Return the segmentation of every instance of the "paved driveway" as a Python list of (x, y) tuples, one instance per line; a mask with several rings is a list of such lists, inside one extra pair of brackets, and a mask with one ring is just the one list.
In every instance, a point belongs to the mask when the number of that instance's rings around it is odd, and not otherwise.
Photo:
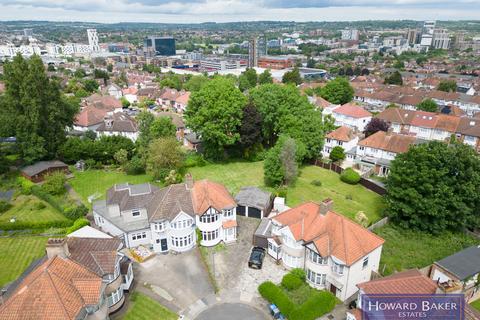
[(207, 273), (200, 259), (197, 249), (193, 249), (188, 252), (175, 255), (171, 254), (165, 255), (158, 255), (147, 261), (141, 264), (136, 264), (135, 273), (137, 284), (136, 289), (147, 294), (173, 309), (177, 312), (196, 302), (200, 299), (206, 296), (213, 294), (213, 289), (209, 281)]
[(208, 309), (200, 314), (195, 320), (247, 320), (265, 320), (267, 319), (263, 313), (248, 305), (236, 303), (237, 304), (229, 303), (222, 304), (218, 304)]

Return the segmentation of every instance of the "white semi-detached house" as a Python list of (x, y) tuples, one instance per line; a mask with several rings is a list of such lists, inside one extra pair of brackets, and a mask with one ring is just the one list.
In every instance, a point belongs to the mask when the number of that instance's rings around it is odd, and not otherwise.
[(325, 141), (324, 147), (321, 154), (325, 157), (329, 157), (330, 153), (335, 146), (339, 146), (344, 149), (346, 156), (346, 162), (354, 162), (355, 158), (356, 151), (356, 147), (359, 140), (358, 135), (354, 135), (353, 129), (345, 126), (340, 126), (340, 127), (331, 132), (327, 134)]
[(95, 222), (103, 231), (123, 239), (127, 248), (144, 245), (158, 252), (176, 251), (180, 252), (189, 250), (195, 246), (197, 241), (196, 228), (200, 230), (202, 238), (200, 244), (206, 246), (212, 246), (222, 242), (231, 242), (236, 240), (236, 203), (224, 186), (207, 180), (203, 180), (193, 183), (192, 177), (187, 177), (186, 183), (176, 184), (160, 189), (150, 184), (131, 185), (127, 184), (117, 184), (108, 190), (106, 200), (96, 201), (93, 206), (93, 213)]
[(301, 268), (305, 270), (307, 277), (307, 282), (313, 287), (330, 291), (344, 302), (358, 291), (357, 284), (370, 280), (372, 272), (378, 272), (382, 248), (384, 240), (363, 227), (343, 216), (332, 211), (333, 200), (328, 199), (319, 204), (308, 202), (287, 210), (271, 218), (270, 221), (267, 253), (276, 259), (281, 261), (286, 268)]
[(325, 109), (325, 113), (328, 114), (330, 113), (335, 119), (335, 125), (340, 126), (346, 126), (361, 132), (364, 131), (365, 127), (370, 121), (373, 115), (360, 106), (352, 103), (348, 103), (332, 109)]

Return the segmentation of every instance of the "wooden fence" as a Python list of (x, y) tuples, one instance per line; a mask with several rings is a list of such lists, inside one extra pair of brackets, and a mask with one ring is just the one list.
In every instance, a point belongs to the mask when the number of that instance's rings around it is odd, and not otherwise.
[[(384, 186), (377, 183), (371, 180), (361, 177), (359, 184), (360, 184), (366, 188), (382, 196), (386, 194), (386, 190)], [(343, 168), (338, 165), (334, 163), (325, 163), (321, 161), (316, 160), (313, 164), (316, 166), (336, 172), (337, 174), (341, 174), (344, 170)]]

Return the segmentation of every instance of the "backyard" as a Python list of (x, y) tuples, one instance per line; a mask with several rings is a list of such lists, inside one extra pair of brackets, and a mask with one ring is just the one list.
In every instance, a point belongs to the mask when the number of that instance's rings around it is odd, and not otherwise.
[(381, 228), (375, 230), (375, 233), (385, 239), (381, 258), (380, 269), (381, 273), (387, 275), (399, 271), (412, 268), (422, 268), (428, 266), (434, 262), (472, 245), (478, 245), (480, 241), (470, 236), (460, 233), (443, 233), (437, 236), (430, 235), (426, 233), (410, 230), (403, 230), (390, 224)]
[(178, 315), (164, 307), (160, 304), (146, 295), (137, 292), (133, 292), (130, 298), (130, 303), (129, 308), (127, 312), (123, 318), (123, 320), (152, 320), (156, 319), (169, 320), (176, 320), (178, 317)]
[[(338, 174), (329, 170), (313, 166), (306, 166), (301, 169), (300, 174), (294, 186), (288, 188), (286, 201), (288, 206), (294, 206), (306, 201), (312, 201), (319, 202), (327, 198), (334, 199), (334, 210), (348, 217), (353, 218), (358, 211), (364, 211), (370, 222), (378, 221), (381, 217), (381, 212), (383, 208), (383, 204), (382, 197), (360, 185), (351, 185), (341, 182)], [(266, 188), (263, 179), (263, 162), (229, 162), (231, 163), (214, 164), (210, 164), (203, 167), (194, 167), (189, 169), (194, 179), (198, 180), (207, 178), (224, 184), (232, 194), (236, 194), (242, 186), (258, 186), (273, 192), (272, 188)], [(316, 180), (321, 181), (321, 186), (317, 186), (311, 183)]]
[(0, 287), (14, 280), (35, 260), (43, 256), (45, 252), (45, 245), (48, 238), (47, 237), (27, 236), (18, 236), (16, 237), (10, 237), (0, 238), (0, 252), (2, 253), (0, 256)]
[(13, 217), (18, 222), (23, 222), (32, 223), (48, 221), (51, 222), (68, 222), (69, 220), (62, 214), (56, 210), (49, 204), (47, 202), (43, 201), (32, 195), (20, 195), (12, 201), (13, 207), (0, 215), (0, 223), (8, 223)]
[(152, 180), (151, 176), (145, 174), (139, 175), (129, 175), (117, 170), (99, 170), (92, 169), (81, 172), (74, 170), (72, 170), (74, 177), (68, 181), (74, 190), (78, 193), (85, 205), (89, 205), (88, 201), (88, 197), (95, 194), (99, 195), (99, 199), (104, 199), (107, 189), (111, 187), (115, 184), (124, 183), (128, 182), (134, 184), (147, 182), (151, 182)]
[(471, 303), (470, 305), (474, 308), (480, 312), (480, 299), (478, 300), (477, 300)]

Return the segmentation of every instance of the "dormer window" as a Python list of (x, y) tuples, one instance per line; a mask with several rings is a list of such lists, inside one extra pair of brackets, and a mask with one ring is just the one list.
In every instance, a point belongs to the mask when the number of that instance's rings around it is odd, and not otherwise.
[(140, 211), (138, 210), (132, 210), (132, 216), (135, 217), (140, 216)]

